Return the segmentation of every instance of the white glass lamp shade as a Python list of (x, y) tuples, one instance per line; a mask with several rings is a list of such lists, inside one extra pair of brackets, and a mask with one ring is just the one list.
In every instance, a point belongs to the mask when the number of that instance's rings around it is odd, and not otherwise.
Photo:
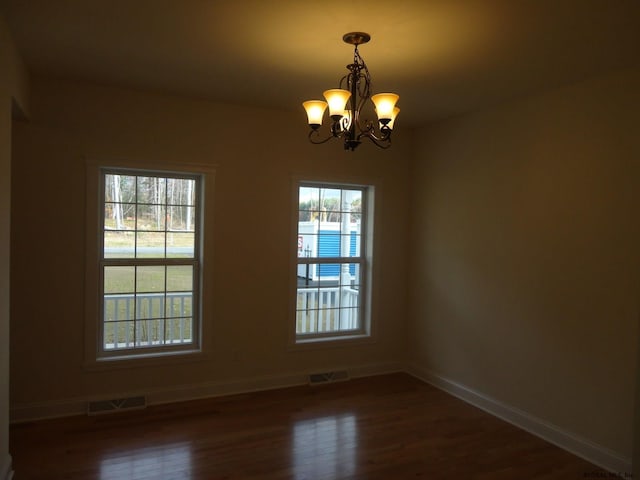
[(351, 95), (349, 91), (341, 89), (331, 89), (325, 91), (323, 95), (327, 101), (329, 106), (329, 114), (333, 119), (337, 119), (341, 118), (344, 114), (345, 108), (348, 101)]
[(308, 117), (308, 121), (309, 125), (313, 128), (318, 128), (322, 123), (323, 116), (325, 111), (327, 107), (327, 103), (323, 101), (317, 100), (309, 100), (311, 101), (306, 101), (302, 104), (306, 111)]
[(401, 110), (397, 107), (394, 107), (390, 121), (387, 123), (387, 127), (391, 130), (393, 130), (394, 126), (395, 120), (400, 111)]
[(380, 93), (372, 96), (371, 99), (375, 105), (377, 115), (380, 122), (387, 125), (393, 119), (395, 103), (400, 99), (398, 95), (391, 93)]

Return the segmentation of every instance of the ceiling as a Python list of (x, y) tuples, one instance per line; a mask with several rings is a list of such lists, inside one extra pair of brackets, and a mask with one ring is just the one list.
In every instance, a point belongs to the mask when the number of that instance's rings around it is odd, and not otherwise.
[(416, 125), (484, 107), (544, 89), (570, 83), (613, 70), (640, 67), (640, 0), (631, 0), (241, 0), (0, 0), (0, 10), (31, 73), (71, 78), (215, 100), (230, 103), (298, 111), (303, 119), (302, 100), (320, 98), (323, 90), (335, 87), (353, 59), (352, 47), (342, 42), (342, 34), (351, 31), (365, 31), (373, 38), (359, 49), (371, 72), (374, 91), (394, 91), (400, 95), (398, 124)]

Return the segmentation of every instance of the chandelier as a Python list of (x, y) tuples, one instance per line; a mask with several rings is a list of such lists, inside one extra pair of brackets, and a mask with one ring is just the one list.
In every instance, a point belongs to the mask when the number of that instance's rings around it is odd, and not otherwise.
[[(322, 144), (333, 138), (342, 139), (344, 143), (344, 149), (353, 151), (361, 142), (361, 138), (367, 138), (380, 148), (388, 148), (391, 144), (391, 136), (395, 120), (400, 110), (395, 104), (400, 97), (393, 93), (382, 93), (371, 95), (371, 76), (365, 63), (358, 51), (358, 46), (368, 42), (371, 38), (369, 34), (362, 32), (351, 32), (343, 35), (343, 41), (348, 44), (354, 45), (354, 61), (346, 67), (349, 71), (339, 82), (339, 88), (326, 90), (323, 94), (326, 100), (312, 100), (303, 102), (311, 129), (309, 133), (309, 140), (315, 144)], [(373, 102), (378, 119), (376, 122), (362, 118), (362, 111), (369, 98)], [(329, 116), (331, 120), (330, 132), (324, 138), (319, 131), (327, 105), (329, 109)]]

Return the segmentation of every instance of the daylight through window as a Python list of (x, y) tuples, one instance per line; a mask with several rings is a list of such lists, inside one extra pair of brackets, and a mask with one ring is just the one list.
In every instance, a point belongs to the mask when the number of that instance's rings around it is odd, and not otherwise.
[(100, 342), (102, 356), (144, 352), (184, 350), (199, 345), (199, 281), (200, 259), (199, 248), (201, 189), (201, 178), (197, 175), (168, 174), (160, 172), (103, 169), (101, 173), (101, 194), (103, 208), (102, 251), (100, 262), (101, 316)]
[(366, 333), (367, 325), (365, 314), (367, 310), (366, 288), (368, 265), (367, 253), (370, 246), (367, 230), (369, 188), (362, 186), (320, 185), (311, 183), (301, 183), (298, 189), (298, 215), (297, 238), (295, 329), (297, 341), (303, 341)]

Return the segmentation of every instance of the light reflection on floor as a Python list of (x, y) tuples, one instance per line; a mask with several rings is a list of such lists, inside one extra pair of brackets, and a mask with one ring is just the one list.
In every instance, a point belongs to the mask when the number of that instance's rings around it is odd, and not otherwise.
[(100, 461), (99, 480), (117, 480), (138, 478), (179, 479), (186, 480), (191, 479), (192, 463), (191, 445), (188, 441), (129, 450), (122, 450), (105, 455)]
[(295, 473), (295, 480), (304, 480), (324, 478), (344, 478), (355, 474), (356, 468), (358, 441), (358, 434), (356, 418), (352, 413), (298, 421), (293, 426), (292, 468)]

